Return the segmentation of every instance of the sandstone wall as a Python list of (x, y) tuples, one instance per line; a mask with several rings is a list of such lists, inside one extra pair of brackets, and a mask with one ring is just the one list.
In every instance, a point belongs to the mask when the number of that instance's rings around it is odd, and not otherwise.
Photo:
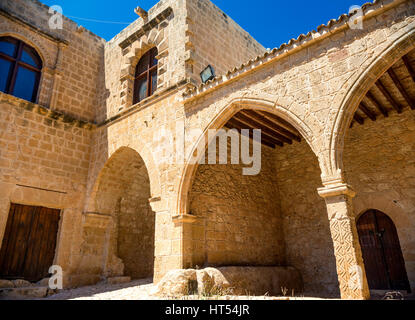
[[(356, 101), (348, 105), (344, 104), (358, 78), (367, 85), (370, 77), (378, 78), (378, 73), (386, 66), (373, 67), (374, 61), (383, 53), (400, 42), (406, 48), (410, 47), (411, 39), (403, 40), (408, 34), (412, 34), (415, 23), (415, 4), (411, 1), (382, 1), (367, 10), (363, 29), (350, 29), (347, 24), (347, 19), (342, 19), (337, 23), (321, 26), (317, 32), (304, 35), (273, 51), (257, 61), (245, 64), (228, 75), (209, 84), (186, 92), (185, 101), (187, 109), (198, 109), (189, 118), (189, 128), (200, 127), (204, 129), (216, 118), (230, 109), (241, 99), (245, 105), (260, 106), (279, 113), (298, 127), (318, 155), (321, 165), (324, 182), (339, 178), (341, 168), (338, 168), (333, 159), (342, 154), (331, 155), (332, 150), (342, 150), (336, 139), (340, 132), (335, 130), (336, 122), (352, 116)], [(383, 59), (384, 63), (392, 63), (399, 56), (398, 52), (393, 52)], [(356, 95), (363, 94), (358, 88), (353, 88)], [(366, 71), (370, 72), (365, 79), (362, 74)], [(376, 18), (381, 14), (382, 18)]]
[(77, 32), (77, 24), (63, 16), (63, 30), (49, 28), (49, 20), (52, 15), (48, 13), (49, 7), (37, 1), (11, 0), (1, 1), (0, 9), (8, 12), (9, 16), (2, 16), (0, 20), (0, 36), (9, 35), (17, 37), (35, 47), (42, 58), (44, 67), (40, 85), (39, 104), (67, 114), (79, 119), (91, 121), (95, 119), (97, 107), (99, 103), (101, 79), (103, 76), (104, 40), (88, 31)]
[(147, 20), (139, 18), (105, 45), (105, 83), (102, 89), (100, 108), (98, 112), (98, 120), (103, 121), (132, 106), (133, 102), (133, 95), (135, 68), (141, 56), (154, 46), (158, 48), (158, 92), (162, 91), (190, 78), (196, 83), (200, 83), (200, 72), (209, 64), (213, 65), (217, 75), (223, 74), (231, 68), (259, 55), (264, 53), (265, 49), (231, 19), (208, 0), (182, 0), (178, 1), (166, 0), (159, 2), (149, 10)]
[(347, 182), (351, 184), (357, 194), (354, 200), (354, 208), (356, 217), (370, 209), (377, 209), (388, 215), (393, 221), (397, 229), (409, 279), (413, 290), (415, 283), (415, 179), (415, 113), (411, 110), (406, 110), (401, 114), (391, 113), (389, 118), (380, 118), (374, 122), (367, 120), (363, 126), (356, 125), (348, 131), (345, 142), (344, 163)]
[(141, 279), (153, 276), (154, 268), (155, 232), (155, 215), (150, 206), (149, 199), (151, 198), (149, 180), (147, 170), (143, 164), (132, 177), (133, 182), (125, 189), (125, 194), (121, 201), (118, 216), (118, 228), (117, 255), (123, 262), (125, 267), (124, 274), (134, 279)]
[(67, 276), (72, 273), (80, 243), (82, 211), (85, 199), (86, 185), (90, 157), (91, 129), (79, 127), (79, 123), (75, 121), (71, 123), (56, 119), (49, 110), (6, 94), (0, 93), (0, 241), (2, 240), (11, 203), (50, 207), (62, 210), (55, 259), (55, 263), (62, 266), (67, 284)]
[(255, 176), (242, 176), (243, 165), (202, 164), (198, 167), (190, 195), (190, 213), (198, 217), (193, 226), (193, 264), (201, 266), (251, 266), (280, 265), (285, 263), (285, 257), (279, 194), (275, 179), (275, 172), (271, 148), (263, 147), (262, 158), (262, 168), (260, 174)]
[[(158, 90), (162, 91), (175, 84), (185, 79), (185, 42), (184, 38), (186, 22), (185, 0), (174, 1), (168, 0), (159, 2), (149, 10), (147, 21), (139, 18), (107, 43), (105, 47), (105, 83), (102, 94), (102, 99), (98, 119), (102, 121), (115, 115), (133, 104), (133, 96), (135, 68), (141, 56), (153, 47), (158, 47)], [(133, 35), (140, 31), (144, 32), (138, 38), (134, 38), (125, 46), (121, 44)], [(149, 26), (155, 18), (159, 22)], [(161, 13), (164, 18), (157, 18)]]
[(217, 76), (221, 76), (228, 71), (241, 64), (264, 53), (266, 49), (253, 38), (225, 13), (208, 0), (187, 0), (188, 28), (186, 42), (187, 48), (191, 54), (187, 64), (188, 75), (197, 83), (201, 83), (200, 72), (210, 64), (214, 69)]
[[(149, 200), (151, 196), (149, 178), (147, 169), (141, 157), (132, 149), (124, 147), (117, 151), (103, 169), (97, 182), (97, 189), (94, 198), (96, 210), (88, 212), (84, 220), (83, 244), (80, 249), (81, 259), (77, 272), (84, 277), (88, 275), (92, 278), (97, 275), (103, 275), (108, 277), (126, 275), (134, 279), (139, 278), (146, 278), (152, 276), (154, 266), (155, 216), (150, 206)], [(92, 223), (100, 219), (102, 223)]]
[(0, 240), (2, 239), (9, 208), (11, 202), (62, 209), (55, 259), (55, 263), (63, 267), (64, 275), (64, 285), (70, 285), (77, 282), (72, 277), (79, 265), (81, 258), (80, 253), (83, 215), (91, 148), (92, 137), (91, 124), (87, 121), (94, 121), (99, 97), (99, 86), (103, 68), (104, 41), (88, 31), (77, 32), (77, 24), (64, 17), (62, 30), (53, 30), (49, 28), (49, 18), (48, 7), (37, 1), (1, 1), (0, 36), (12, 36), (22, 40), (35, 48), (42, 59), (43, 65), (41, 81), (39, 87), (38, 105), (1, 93), (1, 118), (2, 124), (0, 133), (1, 141), (1, 181)]
[(302, 142), (291, 145), (286, 145), (282, 148), (278, 148), (275, 153), (276, 179), (279, 187), (286, 254), (287, 265), (297, 268), (302, 274), (306, 293), (321, 295), (338, 295), (338, 284), (335, 260), (326, 207), (324, 200), (317, 194), (317, 188), (321, 187), (320, 169), (315, 155), (303, 139)]
[[(175, 123), (172, 119), (182, 119), (183, 111), (177, 94), (170, 93), (160, 100), (149, 102), (138, 112), (133, 112), (127, 117), (121, 118), (109, 125), (97, 128), (94, 132), (92, 140), (92, 148), (88, 184), (86, 211), (91, 212), (107, 212), (104, 195), (103, 201), (97, 201), (97, 186), (103, 171), (121, 149), (127, 146), (140, 155), (148, 172), (150, 193), (147, 199), (147, 204), (151, 197), (152, 210), (156, 213), (154, 250), (156, 267), (154, 271), (156, 279), (160, 279), (167, 270), (181, 268), (181, 264), (180, 227), (174, 225), (172, 218), (175, 214), (174, 208), (175, 194), (175, 180), (181, 169), (181, 164), (172, 163), (164, 158), (167, 139), (162, 136), (163, 129), (175, 133)], [(126, 162), (132, 157), (127, 156)], [(109, 223), (104, 228), (110, 228)], [(103, 247), (103, 242), (99, 245)]]

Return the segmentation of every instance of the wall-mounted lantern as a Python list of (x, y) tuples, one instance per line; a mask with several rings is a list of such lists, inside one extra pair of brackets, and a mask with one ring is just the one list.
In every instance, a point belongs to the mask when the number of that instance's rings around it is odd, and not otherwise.
[(210, 65), (208, 65), (200, 74), (202, 82), (205, 83), (209, 81), (209, 80), (213, 80), (215, 77), (215, 72), (212, 66)]

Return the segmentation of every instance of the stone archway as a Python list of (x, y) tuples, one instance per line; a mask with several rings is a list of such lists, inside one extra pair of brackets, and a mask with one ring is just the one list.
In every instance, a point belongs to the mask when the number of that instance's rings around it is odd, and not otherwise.
[[(177, 207), (186, 221), (193, 221), (190, 228), (184, 227), (184, 239), (192, 239), (183, 245), (191, 250), (184, 253), (185, 267), (196, 267), (249, 266), (253, 267), (274, 266), (293, 266), (300, 271), (303, 277), (306, 292), (323, 296), (339, 296), (334, 253), (324, 200), (317, 194), (317, 188), (321, 186), (321, 171), (315, 150), (311, 147), (313, 139), (308, 127), (285, 109), (271, 102), (255, 99), (238, 99), (223, 109), (211, 122), (204, 134), (206, 137), (208, 129), (235, 128), (234, 121), (247, 121), (248, 116), (255, 118), (253, 125), (259, 122), (266, 127), (261, 129), (267, 137), (263, 142), (261, 164), (261, 170), (257, 176), (243, 176), (241, 164), (208, 164), (188, 163), (187, 170), (183, 175), (182, 194)], [(300, 139), (289, 141), (289, 133), (282, 130), (284, 137), (278, 136), (272, 137), (268, 136), (273, 130), (270, 119), (275, 120), (275, 128), (280, 125), (287, 129), (294, 130)], [(197, 143), (191, 155), (211, 144), (212, 140), (202, 138)], [(278, 137), (283, 143), (272, 148), (272, 143), (278, 143)]]
[(356, 111), (359, 107), (362, 100), (369, 90), (381, 76), (403, 56), (415, 48), (415, 29), (411, 28), (396, 39), (372, 62), (370, 66), (363, 71), (351, 87), (343, 99), (340, 107), (335, 116), (334, 124), (331, 130), (330, 145), (329, 150), (332, 175), (343, 180), (343, 161), (344, 139), (351, 124)]
[(208, 135), (209, 130), (218, 130), (224, 127), (227, 122), (234, 115), (243, 109), (255, 110), (268, 112), (277, 115), (292, 125), (300, 134), (304, 138), (315, 154), (319, 152), (313, 145), (314, 138), (311, 130), (305, 123), (289, 110), (282, 106), (277, 105), (272, 101), (254, 98), (243, 97), (245, 98), (235, 98), (224, 106), (209, 123), (198, 140), (196, 142), (190, 152), (181, 175), (178, 188), (178, 194), (176, 212), (177, 216), (185, 215), (189, 212), (188, 205), (189, 203), (188, 194), (194, 179), (197, 166), (197, 162), (188, 160), (195, 157), (199, 157), (203, 156), (197, 153), (200, 150), (205, 150), (210, 142)]
[[(393, 41), (358, 78), (345, 97), (335, 119), (335, 125), (332, 130), (330, 152), (331, 170), (338, 183), (331, 185), (326, 182), (326, 188), (321, 190), (321, 195), (326, 198), (333, 230), (335, 245), (339, 258), (338, 274), (344, 297), (368, 298), (369, 294), (361, 251), (356, 228), (356, 211), (352, 208), (355, 203), (361, 206), (369, 198), (374, 207), (390, 202), (386, 207), (401, 206), (410, 214), (412, 210), (412, 197), (398, 193), (408, 187), (396, 186), (408, 181), (401, 177), (413, 169), (399, 170), (400, 166), (395, 158), (400, 158), (407, 165), (406, 159), (413, 159), (401, 146), (400, 140), (403, 134), (409, 135), (405, 139), (411, 142), (412, 131), (406, 128), (413, 126), (413, 116), (410, 110), (412, 91), (408, 94), (406, 85), (402, 85), (401, 74), (397, 75), (397, 70), (405, 63), (399, 61), (414, 49), (415, 30), (413, 28)], [(349, 282), (354, 279), (359, 279), (360, 286), (350, 287)], [(343, 182), (351, 183), (353, 190)], [(406, 243), (410, 245), (413, 240), (408, 239)], [(340, 265), (340, 261), (345, 261), (344, 266)], [(409, 217), (410, 225), (414, 224)]]
[(104, 217), (109, 221), (103, 227), (98, 225), (94, 231), (94, 226), (88, 223), (84, 229), (84, 242), (90, 241), (97, 243), (98, 260), (103, 261), (102, 271), (106, 277), (125, 275), (135, 279), (151, 277), (154, 271), (155, 215), (149, 203), (151, 197), (150, 180), (146, 165), (140, 155), (133, 149), (124, 146), (116, 151), (108, 161), (102, 170), (97, 181), (92, 202), (95, 210), (88, 215)]

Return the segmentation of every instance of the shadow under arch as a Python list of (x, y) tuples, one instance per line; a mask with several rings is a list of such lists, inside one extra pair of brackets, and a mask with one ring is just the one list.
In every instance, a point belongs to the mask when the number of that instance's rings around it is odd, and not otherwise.
[(379, 78), (393, 65), (403, 56), (415, 48), (415, 26), (391, 43), (359, 76), (344, 98), (336, 115), (334, 125), (331, 131), (330, 144), (330, 161), (331, 171), (333, 175), (337, 175), (343, 179), (343, 159), (344, 139), (355, 113), (358, 108), (360, 103), (366, 94)]
[[(104, 261), (103, 271), (105, 276), (117, 276), (126, 275), (136, 280), (153, 276), (154, 266), (155, 236), (155, 214), (151, 208), (149, 200), (151, 196), (149, 171), (143, 159), (137, 151), (129, 147), (121, 147), (113, 154), (101, 170), (94, 187), (93, 193), (90, 200), (92, 211), (87, 212), (86, 219), (86, 230), (83, 236), (83, 241), (94, 248), (94, 252), (98, 252), (96, 260)], [(103, 217), (108, 223), (105, 228), (106, 237), (102, 237), (102, 231), (90, 222), (90, 215)]]
[(111, 155), (102, 168), (101, 168), (93, 186), (88, 202), (87, 201), (86, 211), (91, 212), (99, 212), (99, 211), (96, 205), (96, 200), (97, 194), (99, 187), (103, 180), (106, 171), (118, 161), (119, 157), (124, 157), (132, 159), (136, 158), (138, 161), (142, 161), (147, 170), (150, 182), (150, 198), (160, 197), (161, 193), (161, 187), (157, 168), (154, 161), (152, 156), (147, 147), (143, 146), (131, 147), (124, 146), (119, 148), (114, 152)]
[[(189, 206), (189, 194), (198, 166), (198, 161), (191, 161), (193, 155), (199, 150), (206, 149), (210, 142), (208, 138), (208, 131), (214, 129), (220, 129), (237, 113), (242, 110), (252, 110), (263, 111), (274, 114), (287, 121), (298, 130), (301, 135), (312, 149), (313, 153), (317, 156), (317, 150), (313, 143), (313, 135), (311, 129), (300, 119), (288, 109), (278, 105), (273, 101), (262, 99), (245, 97), (243, 98), (234, 98), (231, 102), (226, 104), (216, 115), (207, 126), (193, 147), (189, 156), (186, 160), (184, 168), (182, 172), (178, 190), (178, 197), (176, 211), (176, 215), (180, 216), (188, 214)], [(198, 154), (199, 159), (202, 155)]]

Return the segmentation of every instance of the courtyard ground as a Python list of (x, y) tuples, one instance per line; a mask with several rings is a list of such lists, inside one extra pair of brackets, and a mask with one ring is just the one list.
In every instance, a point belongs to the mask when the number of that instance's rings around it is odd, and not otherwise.
[[(114, 284), (100, 283), (96, 285), (88, 286), (72, 289), (66, 289), (45, 298), (16, 297), (0, 298), (0, 300), (6, 299), (9, 300), (92, 300), (170, 300), (174, 299), (181, 300), (288, 300), (292, 301), (299, 300), (337, 300), (339, 299), (318, 298), (310, 295), (293, 297), (288, 297), (256, 296), (236, 296), (228, 295), (219, 297), (217, 296), (208, 297), (200, 296), (187, 296), (182, 298), (176, 297), (169, 297), (161, 298), (154, 295), (155, 287), (151, 279), (141, 279), (122, 284)], [(415, 300), (415, 294), (405, 295), (405, 300)], [(372, 295), (372, 300), (381, 300), (383, 295)]]
[[(153, 295), (152, 292), (154, 291), (155, 287), (151, 279), (143, 279), (124, 284), (112, 285), (102, 283), (94, 286), (88, 286), (74, 289), (64, 290), (54, 295), (44, 298), (47, 300), (160, 300), (161, 298)], [(188, 297), (181, 298), (185, 300), (200, 300), (198, 299), (211, 300), (248, 300), (286, 300), (289, 298), (283, 297), (257, 296), (232, 296), (214, 297), (188, 296)], [(305, 297), (290, 297), (289, 300), (316, 300), (319, 298)]]

